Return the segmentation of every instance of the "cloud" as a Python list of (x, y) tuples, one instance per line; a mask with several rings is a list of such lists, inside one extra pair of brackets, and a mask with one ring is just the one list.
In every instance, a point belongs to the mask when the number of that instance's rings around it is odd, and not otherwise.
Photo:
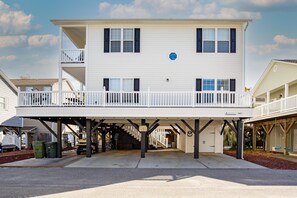
[(57, 44), (59, 40), (59, 37), (54, 35), (48, 34), (46, 35), (34, 35), (29, 37), (28, 39), (28, 43), (30, 47), (39, 47), (49, 45), (49, 46), (53, 46)]
[[(278, 51), (282, 50), (282, 51), (291, 49), (290, 48), (290, 46), (294, 46), (297, 45), (297, 38), (290, 38), (284, 35), (275, 35), (273, 38), (274, 43), (270, 44), (258, 45), (248, 45), (247, 48), (248, 52), (253, 53), (259, 54), (260, 55), (267, 54)], [(294, 49), (295, 51), (295, 48)]]
[(22, 43), (26, 42), (27, 36), (23, 35), (19, 35), (21, 36), (0, 36), (0, 48), (9, 47), (13, 47), (17, 46)]
[(281, 45), (293, 45), (297, 44), (297, 38), (288, 38), (287, 36), (281, 35), (276, 35), (273, 40), (278, 44)]
[(218, 6), (215, 2), (211, 3), (202, 5), (204, 4), (202, 4), (198, 6), (195, 7), (192, 12), (191, 18), (215, 18), (222, 19), (220, 18), (229, 19), (235, 18), (246, 19), (260, 19), (261, 17), (261, 13), (257, 12), (242, 11), (232, 8), (227, 8)]
[(246, 1), (238, 0), (221, 0), (220, 3), (225, 4), (229, 4), (250, 5), (258, 7), (269, 7), (277, 5), (283, 5), (290, 4), (288, 5), (297, 4), (297, 0), (244, 0)]
[(161, 0), (152, 0), (148, 1), (144, 0), (135, 0), (130, 3), (118, 3), (112, 4), (105, 1), (99, 4), (99, 11), (107, 14), (112, 18), (148, 18), (155, 17), (175, 17), (181, 15), (187, 15), (191, 18), (248, 18), (257, 19), (261, 18), (261, 14), (258, 12), (251, 12), (244, 10), (238, 10), (234, 8), (225, 7), (219, 2), (206, 3), (206, 1), (186, 0), (173, 0), (169, 1)]
[(16, 59), (16, 56), (12, 55), (8, 55), (10, 56), (0, 56), (0, 61), (12, 61)]
[(2, 1), (0, 0), (0, 32), (5, 33), (3, 34), (12, 33), (19, 33), (24, 32), (30, 29), (32, 16), (31, 14), (28, 15), (26, 14), (22, 11), (15, 10), (10, 7)]

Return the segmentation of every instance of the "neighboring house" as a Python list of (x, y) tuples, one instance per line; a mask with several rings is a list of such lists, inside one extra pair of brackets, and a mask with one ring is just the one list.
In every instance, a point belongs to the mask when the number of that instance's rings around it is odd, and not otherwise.
[(16, 117), (16, 111), (15, 107), (17, 104), (17, 95), (18, 91), (16, 87), (14, 85), (2, 71), (0, 69), (0, 141), (1, 143), (4, 135), (4, 131), (12, 131), (18, 133), (23, 126), (22, 119)]
[[(223, 153), (223, 139), (221, 132), (226, 125), (230, 126), (237, 134), (238, 141), (237, 158), (242, 158), (242, 137), (243, 119), (251, 117), (252, 113), (251, 102), (251, 95), (245, 92), (245, 31), (250, 20), (210, 20), (188, 19), (104, 19), (100, 20), (51, 20), (60, 28), (61, 48), (59, 52), (60, 61), (58, 66), (59, 72), (59, 90), (47, 92), (52, 101), (35, 101), (30, 98), (39, 98), (43, 92), (25, 90), (20, 92), (17, 115), (34, 119), (57, 121), (58, 144), (58, 153), (61, 158), (61, 124), (75, 124), (87, 133), (87, 157), (91, 157), (91, 137), (99, 130), (102, 134), (102, 144), (105, 149), (105, 136), (106, 132), (102, 124), (106, 124), (106, 130), (117, 127), (137, 136), (141, 143), (141, 157), (144, 157), (148, 146), (148, 137), (158, 126), (162, 126), (163, 134), (170, 130), (179, 135), (171, 141), (181, 150), (187, 153), (194, 153), (194, 158), (199, 158), (199, 152), (208, 152)], [(85, 85), (85, 90), (76, 92), (67, 92), (62, 89), (63, 70)]]
[[(32, 102), (36, 104), (40, 104), (42, 103), (50, 105), (51, 101), (56, 100), (51, 97), (49, 93), (58, 91), (58, 79), (11, 79), (11, 82), (18, 88), (20, 92), (24, 91), (29, 92), (36, 91), (40, 93), (34, 96), (36, 97), (27, 97), (26, 103)], [(32, 147), (32, 141), (37, 140), (43, 141), (47, 142), (56, 141), (56, 138), (51, 131), (56, 133), (57, 126), (55, 122), (51, 122), (50, 120), (43, 122), (41, 122), (38, 120), (31, 119), (26, 117), (23, 121), (23, 126), (27, 129), (27, 133), (26, 139), (28, 147)], [(63, 79), (62, 82), (62, 87), (63, 91), (74, 91), (74, 88), (70, 81)], [(63, 125), (62, 128), (64, 134), (71, 132), (68, 128)]]
[[(272, 60), (256, 84), (253, 90), (252, 89), (253, 94), (255, 109), (254, 107), (253, 117), (245, 123), (252, 123), (254, 127), (254, 137), (258, 132), (264, 131), (266, 135), (265, 144), (265, 149), (268, 151), (284, 152), (286, 154), (289, 152), (297, 152), (297, 74), (297, 60)], [(256, 148), (256, 138), (253, 138), (253, 148)]]

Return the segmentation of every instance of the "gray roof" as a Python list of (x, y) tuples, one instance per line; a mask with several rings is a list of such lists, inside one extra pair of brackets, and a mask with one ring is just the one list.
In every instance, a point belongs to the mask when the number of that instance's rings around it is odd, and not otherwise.
[(284, 59), (282, 60), (277, 60), (279, 61), (291, 63), (296, 63), (297, 65), (297, 59)]
[(7, 127), (23, 127), (23, 123), (22, 118), (15, 116), (14, 116), (10, 118), (9, 119), (4, 121), (1, 123), (0, 122), (0, 126)]

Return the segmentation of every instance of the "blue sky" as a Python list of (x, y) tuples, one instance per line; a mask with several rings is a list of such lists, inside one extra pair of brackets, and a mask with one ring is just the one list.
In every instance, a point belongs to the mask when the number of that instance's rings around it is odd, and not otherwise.
[(9, 78), (17, 78), (21, 76), (36, 78), (52, 78), (57, 77), (58, 47), (58, 28), (49, 21), (52, 19), (69, 19), (124, 18), (250, 18), (254, 20), (249, 26), (247, 32), (246, 77), (246, 83), (247, 87), (253, 86), (264, 70), (269, 63), (271, 59), (297, 59), (297, 27), (296, 23), (297, 15), (297, 0), (222, 0), (218, 1), (204, 0), (112, 0), (52, 0), (48, 1), (44, 0), (0, 0), (0, 69), (4, 71)]

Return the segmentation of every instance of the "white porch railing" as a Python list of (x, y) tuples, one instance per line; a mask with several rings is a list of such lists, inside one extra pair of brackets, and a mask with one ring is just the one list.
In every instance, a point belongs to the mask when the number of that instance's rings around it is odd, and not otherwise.
[(171, 92), (167, 91), (161, 92), (146, 91), (132, 92), (123, 92), (101, 91), (63, 91), (61, 97), (59, 97), (59, 92), (55, 91), (51, 92), (43, 91), (34, 91), (30, 92), (19, 92), (19, 100), (18, 107), (35, 106), (68, 106), (72, 107), (81, 106), (92, 107), (90, 106), (107, 107), (251, 107), (252, 103), (251, 96), (249, 93), (239, 93), (218, 91), (210, 92), (198, 92), (194, 91), (186, 92)]
[(280, 99), (276, 101), (271, 102), (267, 104), (262, 105), (254, 108), (253, 115), (253, 117), (258, 117), (272, 115), (278, 113), (283, 113), (295, 110), (297, 111), (297, 95), (296, 95)]
[(61, 52), (61, 63), (84, 63), (85, 61), (85, 50), (83, 49), (62, 49)]

